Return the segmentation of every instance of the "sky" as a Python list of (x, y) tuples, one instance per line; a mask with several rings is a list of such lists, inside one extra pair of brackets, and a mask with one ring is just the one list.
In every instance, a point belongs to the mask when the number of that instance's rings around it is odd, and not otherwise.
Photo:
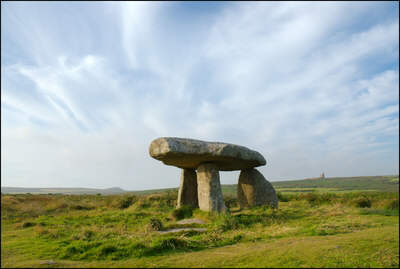
[[(366, 176), (399, 174), (399, 2), (99, 2), (1, 2), (1, 7), (1, 185), (19, 187), (84, 187), (99, 188), (120, 187), (127, 190), (139, 190), (179, 186), (180, 169), (151, 158), (148, 151), (151, 141), (159, 137), (181, 137), (238, 144), (260, 152), (268, 163), (257, 169), (270, 181), (318, 177), (323, 171), (326, 177)], [(236, 184), (240, 171), (220, 172), (221, 184)]]

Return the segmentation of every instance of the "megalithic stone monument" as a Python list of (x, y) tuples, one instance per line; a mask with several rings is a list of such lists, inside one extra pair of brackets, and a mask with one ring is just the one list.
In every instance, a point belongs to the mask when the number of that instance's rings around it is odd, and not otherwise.
[(177, 206), (178, 208), (182, 206), (183, 205), (189, 205), (195, 208), (198, 207), (198, 202), (197, 177), (195, 169), (191, 169), (185, 168), (187, 169), (182, 169), (180, 186), (178, 194)]
[(278, 199), (275, 191), (271, 183), (267, 181), (264, 177), (259, 171), (254, 168), (243, 170), (240, 173), (237, 192), (237, 197), (241, 208), (242, 207), (249, 207), (268, 204), (269, 205), (276, 208), (278, 207)]
[(220, 184), (219, 171), (228, 171), (241, 170), (238, 186), (238, 199), (241, 207), (268, 204), (275, 207), (278, 205), (275, 191), (272, 186), (254, 167), (261, 166), (267, 164), (264, 158), (259, 152), (254, 151), (242, 146), (219, 142), (209, 142), (185, 138), (169, 137), (162, 137), (152, 141), (149, 148), (150, 156), (163, 162), (164, 164), (178, 167), (182, 169), (181, 178), (181, 182), (178, 195), (177, 207), (184, 205), (191, 205), (205, 211), (222, 212), (226, 212), (226, 207), (224, 203)]

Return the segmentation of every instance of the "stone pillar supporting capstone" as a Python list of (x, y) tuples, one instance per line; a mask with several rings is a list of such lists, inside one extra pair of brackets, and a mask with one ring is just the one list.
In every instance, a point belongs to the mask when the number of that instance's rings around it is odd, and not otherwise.
[(180, 187), (178, 192), (177, 207), (178, 208), (184, 205), (189, 205), (193, 207), (194, 208), (198, 208), (198, 193), (197, 178), (196, 171), (193, 169), (182, 169), (180, 181)]
[(257, 170), (253, 168), (247, 169), (241, 171), (239, 178), (237, 190), (237, 195), (239, 203), (241, 208), (248, 207), (263, 205), (268, 205), (277, 208), (278, 206), (278, 200), (276, 192), (271, 183), (267, 181), (263, 175)]
[(223, 199), (220, 182), (219, 171), (217, 165), (210, 163), (201, 163), (197, 168), (197, 176), (198, 196), (199, 208), (204, 211), (215, 212), (226, 212), (226, 207)]

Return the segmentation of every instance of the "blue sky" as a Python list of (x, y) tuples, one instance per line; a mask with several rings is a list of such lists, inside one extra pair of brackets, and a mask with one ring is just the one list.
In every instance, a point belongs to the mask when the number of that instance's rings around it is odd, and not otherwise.
[[(180, 170), (150, 158), (147, 149), (153, 139), (164, 135), (238, 144), (260, 151), (268, 165), (258, 168), (269, 181), (314, 177), (325, 171), (326, 177), (399, 174), (399, 169), (399, 25), (398, 2), (325, 2), (1, 2), (1, 172), (2, 186), (36, 187), (91, 187), (104, 188), (116, 186), (131, 190), (172, 187), (178, 186)], [(221, 172), (221, 184), (236, 184), (239, 172)]]

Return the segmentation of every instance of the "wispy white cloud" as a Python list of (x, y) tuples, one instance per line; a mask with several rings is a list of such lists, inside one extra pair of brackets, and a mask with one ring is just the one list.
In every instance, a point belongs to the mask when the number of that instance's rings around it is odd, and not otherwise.
[[(399, 96), (398, 53), (398, 11), (393, 13), (391, 4), (330, 2), (308, 3), (281, 2), (233, 3), (217, 7), (212, 15), (197, 14), (185, 22), (176, 11), (177, 4), (152, 2), (122, 2), (71, 7), (55, 22), (59, 8), (49, 3), (31, 13), (22, 5), (6, 4), (7, 16), (2, 16), (2, 55), (9, 53), (6, 60), (2, 60), (2, 177), (4, 185), (25, 186), (77, 186), (100, 187), (120, 186), (129, 189), (159, 188), (178, 185), (179, 170), (162, 164), (150, 158), (147, 151), (151, 140), (160, 136), (174, 136), (223, 141), (244, 145), (262, 152), (268, 165), (259, 169), (271, 180), (316, 176), (324, 170), (327, 176), (344, 176), (398, 173)], [(235, 183), (238, 173), (222, 173), (222, 183)], [(107, 30), (99, 31), (98, 22)]]

